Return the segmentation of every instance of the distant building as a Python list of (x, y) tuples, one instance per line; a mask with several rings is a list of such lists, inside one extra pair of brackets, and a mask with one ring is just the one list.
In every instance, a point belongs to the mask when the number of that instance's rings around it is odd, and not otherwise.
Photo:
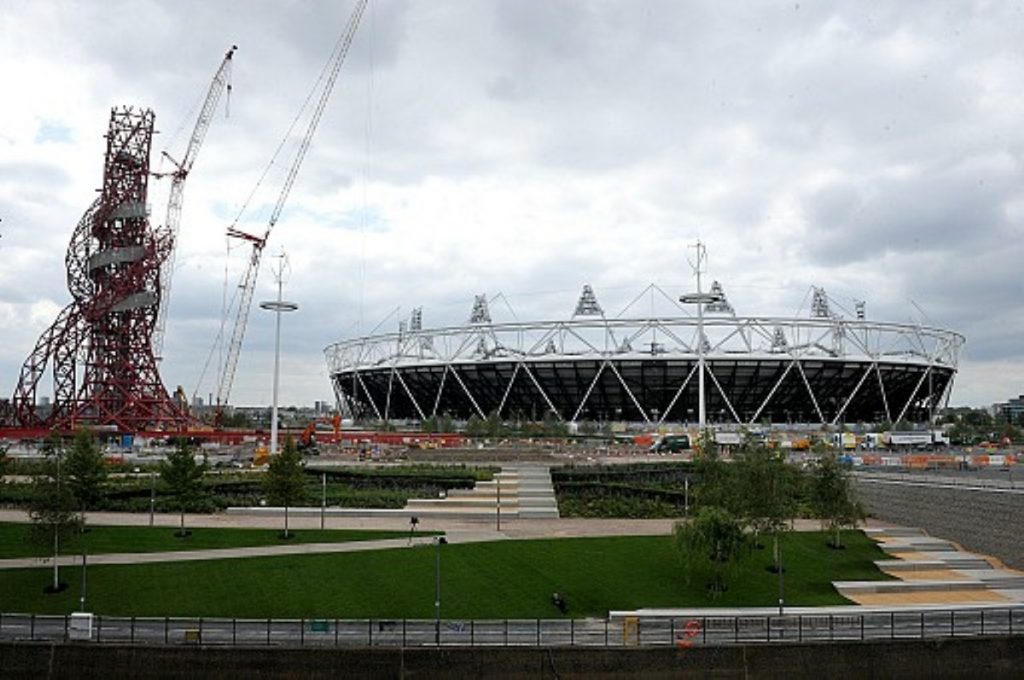
[(995, 411), (994, 416), (998, 419), (1015, 425), (1021, 423), (1024, 416), (1024, 394), (1017, 397), (1009, 399), (1007, 402), (996, 404), (994, 409)]

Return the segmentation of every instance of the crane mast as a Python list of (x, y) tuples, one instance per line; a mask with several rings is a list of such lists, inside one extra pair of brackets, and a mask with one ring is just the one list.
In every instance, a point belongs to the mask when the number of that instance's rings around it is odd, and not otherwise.
[(250, 259), (239, 283), (240, 294), (235, 312), (235, 320), (220, 381), (218, 386), (215, 417), (219, 423), (224, 406), (228, 403), (258, 275), (262, 253), (272, 230), (279, 219), (317, 128), (369, 0), (357, 0), (345, 29), (332, 51), (325, 68), (328, 75), (297, 152), (262, 236), (252, 235), (231, 226), (227, 231), (228, 236), (251, 243)]
[(157, 239), (169, 245), (169, 253), (160, 270), (160, 293), (162, 300), (152, 338), (153, 355), (159, 360), (162, 356), (162, 352), (175, 258), (178, 232), (180, 224), (185, 183), (202, 145), (223, 92), (227, 88), (230, 94), (230, 77), (233, 55), (237, 49), (237, 45), (232, 45), (225, 55), (213, 79), (201, 109), (184, 156), (179, 163), (166, 152), (162, 153), (176, 168), (170, 172), (156, 175), (160, 177), (170, 175), (172, 179), (168, 202), (165, 225), (157, 231)]

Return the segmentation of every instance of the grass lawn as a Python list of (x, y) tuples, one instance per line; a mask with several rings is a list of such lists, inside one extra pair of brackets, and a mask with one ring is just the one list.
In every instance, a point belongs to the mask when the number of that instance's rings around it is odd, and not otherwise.
[[(570, 617), (604, 616), (608, 610), (656, 606), (771, 606), (777, 603), (777, 577), (765, 570), (771, 559), (769, 550), (751, 551), (728, 578), (728, 592), (713, 600), (705, 592), (710, 573), (694, 572), (688, 582), (669, 536), (504, 541), (442, 546), (442, 616), (449, 618), (554, 618), (561, 615), (549, 600), (554, 591), (566, 596)], [(308, 618), (429, 618), (433, 617), (435, 547), (427, 546), (344, 554), (289, 556), (162, 564), (90, 567), (88, 574), (89, 610), (106, 615)], [(789, 605), (846, 604), (831, 586), (831, 580), (886, 579), (871, 561), (885, 557), (881, 550), (859, 531), (845, 534), (846, 550), (827, 549), (825, 534), (797, 533), (787, 537), (784, 545), (786, 600)], [(80, 569), (70, 568), (61, 571), (70, 588), (56, 596), (42, 593), (51, 573), (46, 568), (0, 571), (0, 612), (67, 613), (77, 608)]]
[[(178, 527), (96, 526), (90, 526), (82, 538), (76, 538), (62, 547), (62, 553), (69, 554), (80, 551), (83, 540), (88, 554), (201, 550), (287, 544), (279, 537), (283, 528), (267, 529), (204, 528), (185, 527), (192, 534), (184, 538), (175, 537)], [(408, 532), (360, 530), (320, 530), (303, 528), (289, 531), (293, 535), (286, 543), (326, 543), (373, 540), (406, 537)], [(0, 559), (52, 555), (52, 547), (39, 546), (28, 541), (29, 523), (0, 523)]]

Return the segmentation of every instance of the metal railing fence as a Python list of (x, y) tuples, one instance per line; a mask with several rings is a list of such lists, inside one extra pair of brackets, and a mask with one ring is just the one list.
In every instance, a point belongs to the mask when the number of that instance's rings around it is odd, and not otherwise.
[(806, 642), (857, 641), (1024, 635), (1024, 607), (1015, 606), (1003, 608), (900, 610), (837, 614), (647, 617), (628, 616), (614, 619), (480, 619), (473, 620), (373, 619), (257, 619), (93, 616), (84, 629), (82, 619), (69, 615), (0, 614), (0, 640), (65, 641), (78, 640), (96, 643), (300, 646), (334, 647), (483, 646), (603, 647), (712, 646)]

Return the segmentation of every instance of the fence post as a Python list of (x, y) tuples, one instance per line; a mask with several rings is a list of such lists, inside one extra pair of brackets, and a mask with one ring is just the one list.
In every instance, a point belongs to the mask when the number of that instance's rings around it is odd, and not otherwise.
[(670, 645), (674, 645), (676, 643), (675, 624), (675, 619), (674, 617), (670, 619)]
[(34, 640), (35, 626), (35, 613), (30, 614), (30, 640)]
[(733, 616), (734, 626), (734, 643), (738, 643), (738, 617)]
[(829, 640), (832, 641), (834, 640), (834, 624), (833, 615), (829, 613)]
[(536, 643), (538, 647), (541, 645), (541, 633), (540, 620), (539, 617), (536, 621)]
[(865, 615), (862, 613), (860, 616), (860, 640), (863, 642), (865, 639)]
[(1009, 633), (1011, 636), (1014, 634), (1013, 627), (1014, 614), (1014, 610), (1012, 608), (1008, 610), (1009, 622)]
[(372, 647), (373, 646), (372, 623), (372, 619), (367, 619), (368, 627), (368, 646)]
[(407, 620), (403, 618), (402, 623), (402, 644), (404, 648), (407, 644)]
[(237, 644), (237, 619), (232, 618), (232, 644), (235, 645)]
[(925, 636), (924, 623), (924, 613), (923, 609), (920, 613), (920, 636), (922, 640)]
[(169, 617), (165, 617), (165, 623), (164, 640), (164, 644), (168, 644), (169, 640)]
[(771, 615), (766, 616), (766, 643), (771, 641)]
[[(605, 647), (609, 647), (609, 620), (607, 617), (605, 620)], [(507, 639), (506, 642), (507, 645)]]
[(199, 617), (198, 623), (199, 639), (199, 644), (202, 644), (203, 619), (204, 618), (200, 617)]
[[(336, 617), (334, 620), (334, 646), (337, 647), (339, 642), (339, 622)], [(404, 619), (403, 621), (403, 642), (404, 640)]]
[[(64, 620), (64, 640), (67, 641), (68, 637), (69, 619), (69, 615), (65, 613)], [(1012, 617), (1011, 619), (1011, 633), (1012, 631)], [(2, 615), (0, 615), (0, 621), (2, 621)]]
[(475, 619), (470, 619), (471, 646), (475, 646)]
[(801, 613), (798, 617), (798, 642), (802, 642), (802, 631), (803, 627), (802, 623), (803, 619), (803, 615)]
[(97, 643), (101, 642), (102, 632), (102, 616), (97, 615)]
[(305, 620), (303, 616), (300, 620), (300, 647), (305, 645), (304, 644)]
[(890, 611), (890, 636), (891, 640), (895, 638), (894, 619), (894, 611)]
[(950, 637), (955, 637), (955, 610), (950, 609)]
[(983, 608), (981, 611), (981, 633), (983, 637), (985, 634), (985, 611)]
[(706, 621), (707, 621), (706, 617), (702, 617), (702, 636), (703, 644), (707, 644), (707, 625)]
[(504, 642), (505, 646), (508, 646), (508, 619), (504, 619)]
[(135, 637), (135, 616), (132, 616), (130, 622), (130, 643), (134, 645)]
[(266, 643), (268, 647), (271, 642), (271, 619), (267, 617), (266, 636)]

